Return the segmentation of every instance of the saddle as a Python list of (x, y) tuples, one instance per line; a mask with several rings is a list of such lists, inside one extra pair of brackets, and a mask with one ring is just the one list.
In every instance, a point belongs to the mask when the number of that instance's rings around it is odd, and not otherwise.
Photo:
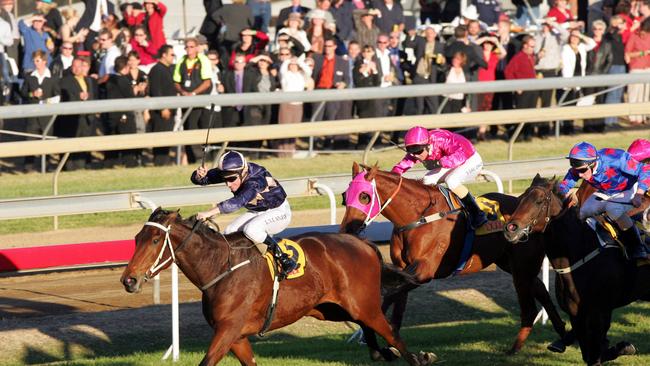
[[(278, 241), (278, 245), (284, 254), (285, 253), (297, 263), (297, 268), (287, 275), (286, 279), (294, 279), (304, 275), (307, 261), (303, 249), (298, 243), (288, 239), (283, 239)], [(266, 252), (264, 256), (267, 262), (271, 278), (272, 280), (278, 272), (281, 270), (275, 260), (272, 253)]]
[[(481, 236), (503, 231), (506, 220), (500, 210), (500, 205), (498, 201), (491, 200), (482, 196), (480, 196), (475, 199), (479, 207), (486, 215), (489, 221), (475, 231), (474, 236)], [(440, 191), (446, 199), (449, 206), (453, 209), (462, 209), (463, 205), (457, 195), (443, 185), (439, 185)]]

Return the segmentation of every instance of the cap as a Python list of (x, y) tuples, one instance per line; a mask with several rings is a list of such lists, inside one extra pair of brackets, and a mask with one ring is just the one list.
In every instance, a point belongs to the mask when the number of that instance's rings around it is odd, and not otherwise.
[(598, 159), (598, 155), (595, 146), (587, 142), (580, 142), (573, 146), (569, 154), (566, 158), (571, 160), (570, 161), (571, 166), (575, 168), (586, 165)]
[(477, 9), (475, 5), (469, 5), (461, 12), (461, 16), (467, 19), (474, 20), (478, 20), (479, 15)]

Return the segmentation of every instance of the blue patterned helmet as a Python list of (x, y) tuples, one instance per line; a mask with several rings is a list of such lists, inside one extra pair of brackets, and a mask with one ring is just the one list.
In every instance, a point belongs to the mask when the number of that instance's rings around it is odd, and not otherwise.
[[(240, 153), (236, 151), (229, 151), (222, 155), (219, 161), (218, 168), (227, 173), (224, 175), (231, 175), (236, 174), (241, 175), (247, 168), (247, 162), (244, 156)], [(230, 172), (232, 174), (226, 174)]]
[(595, 146), (587, 142), (581, 142), (575, 145), (574, 145), (569, 154), (566, 158), (570, 160), (570, 164), (573, 168), (577, 168), (594, 163), (598, 158), (598, 154)]

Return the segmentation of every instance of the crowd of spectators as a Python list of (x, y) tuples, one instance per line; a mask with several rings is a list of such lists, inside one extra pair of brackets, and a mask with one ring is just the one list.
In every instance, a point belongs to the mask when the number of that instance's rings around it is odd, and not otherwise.
[[(420, 13), (406, 16), (399, 0), (317, 0), (314, 10), (306, 7), (298, 0), (280, 11), (273, 23), (270, 0), (233, 0), (227, 5), (218, 0), (204, 0), (207, 14), (197, 35), (184, 39), (183, 55), (166, 38), (163, 22), (167, 9), (163, 1), (123, 2), (117, 7), (109, 0), (84, 0), (85, 8), (81, 15), (71, 7), (60, 8), (50, 0), (35, 0), (34, 13), (18, 21), (13, 13), (14, 0), (0, 0), (0, 87), (3, 104), (39, 104), (102, 99), (260, 92), (292, 92), (316, 89), (336, 89), (501, 80), (650, 72), (650, 0), (550, 0), (548, 14), (540, 14), (541, 0), (513, 1), (515, 12), (504, 12), (500, 0), (468, 0), (469, 6), (460, 10), (459, 1), (420, 0)], [(589, 96), (603, 89), (576, 90), (522, 91), (469, 95), (461, 93), (428, 97), (328, 102), (320, 109), (318, 104), (293, 102), (279, 105), (254, 105), (193, 109), (184, 123), (184, 129), (207, 128), (212, 119), (213, 127), (247, 126), (376, 117), (531, 108), (572, 100), (582, 104), (622, 102), (625, 90), (619, 88), (593, 97)], [(71, 115), (58, 117), (51, 131), (45, 131), (50, 118), (29, 118), (24, 131), (37, 135), (45, 133), (70, 137), (172, 130), (183, 111), (165, 109), (152, 111), (117, 112), (100, 115)], [(331, 136), (317, 140), (318, 148), (352, 149), (366, 146), (370, 134)], [(132, 167), (142, 164), (142, 151), (130, 150), (103, 153), (103, 165)], [(254, 148), (267, 147), (280, 150), (278, 156), (291, 156), (296, 148), (296, 139), (244, 142), (240, 146)], [(510, 137), (514, 128), (483, 127), (460, 131), (473, 140)], [(599, 132), (619, 128), (618, 117), (584, 121), (583, 132)], [(548, 137), (552, 132), (550, 123), (527, 124), (521, 136), (523, 140)], [(645, 83), (627, 87), (628, 102), (648, 101), (650, 89)], [(65, 169), (83, 169), (91, 159), (90, 153), (73, 155)], [(157, 165), (170, 164), (170, 148), (154, 148), (152, 162)], [(188, 146), (183, 155), (191, 164), (202, 156), (202, 146)], [(561, 133), (572, 134), (578, 130), (572, 121), (561, 121)], [(380, 144), (399, 141), (399, 132), (384, 136)], [(629, 124), (647, 123), (646, 116), (629, 116)], [(35, 169), (36, 158), (25, 159), (25, 170)]]

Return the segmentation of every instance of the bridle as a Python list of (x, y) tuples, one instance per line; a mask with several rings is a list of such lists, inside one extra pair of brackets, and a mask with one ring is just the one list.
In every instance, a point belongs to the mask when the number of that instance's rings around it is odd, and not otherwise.
[[(370, 183), (372, 188), (372, 192), (370, 206), (367, 213), (366, 217), (363, 223), (358, 230), (358, 233), (362, 231), (376, 219), (386, 207), (390, 204), (401, 188), (403, 180), (403, 176), (399, 176), (399, 180), (398, 184), (396, 188), (387, 200), (382, 205), (380, 196), (377, 189), (377, 183), (374, 177)], [(375, 215), (371, 216), (372, 209), (376, 204), (379, 208), (378, 212)]]
[(524, 195), (530, 194), (533, 190), (538, 189), (543, 191), (545, 196), (543, 201), (541, 205), (537, 205), (538, 209), (537, 213), (534, 217), (522, 230), (522, 237), (518, 242), (527, 242), (532, 228), (536, 226), (538, 222), (540, 215), (544, 209), (544, 206), (546, 206), (546, 214), (544, 217), (544, 226), (540, 232), (544, 232), (549, 224), (551, 219), (550, 214), (551, 205), (551, 201), (553, 193), (551, 189), (548, 190), (548, 192), (542, 187), (538, 186), (534, 186)]
[[(189, 240), (199, 226), (199, 220), (196, 220), (190, 232), (175, 250), (172, 245), (170, 235), (172, 225), (164, 226), (156, 222), (146, 222), (144, 226), (152, 226), (160, 229), (165, 232), (165, 237), (164, 242), (156, 259), (154, 262), (145, 274), (144, 278), (147, 281), (153, 277), (163, 268), (171, 261), (177, 263), (175, 253), (181, 250)], [(211, 287), (227, 275), (239, 268), (251, 263), (250, 259), (244, 261), (234, 266), (231, 266), (230, 261), (230, 250), (235, 249), (247, 249), (252, 246), (232, 247), (223, 234), (219, 230), (219, 233), (224, 239), (229, 248), (228, 253), (228, 268), (226, 271), (199, 288), (204, 291)], [(168, 258), (161, 262), (164, 252), (167, 247), (171, 254)]]

